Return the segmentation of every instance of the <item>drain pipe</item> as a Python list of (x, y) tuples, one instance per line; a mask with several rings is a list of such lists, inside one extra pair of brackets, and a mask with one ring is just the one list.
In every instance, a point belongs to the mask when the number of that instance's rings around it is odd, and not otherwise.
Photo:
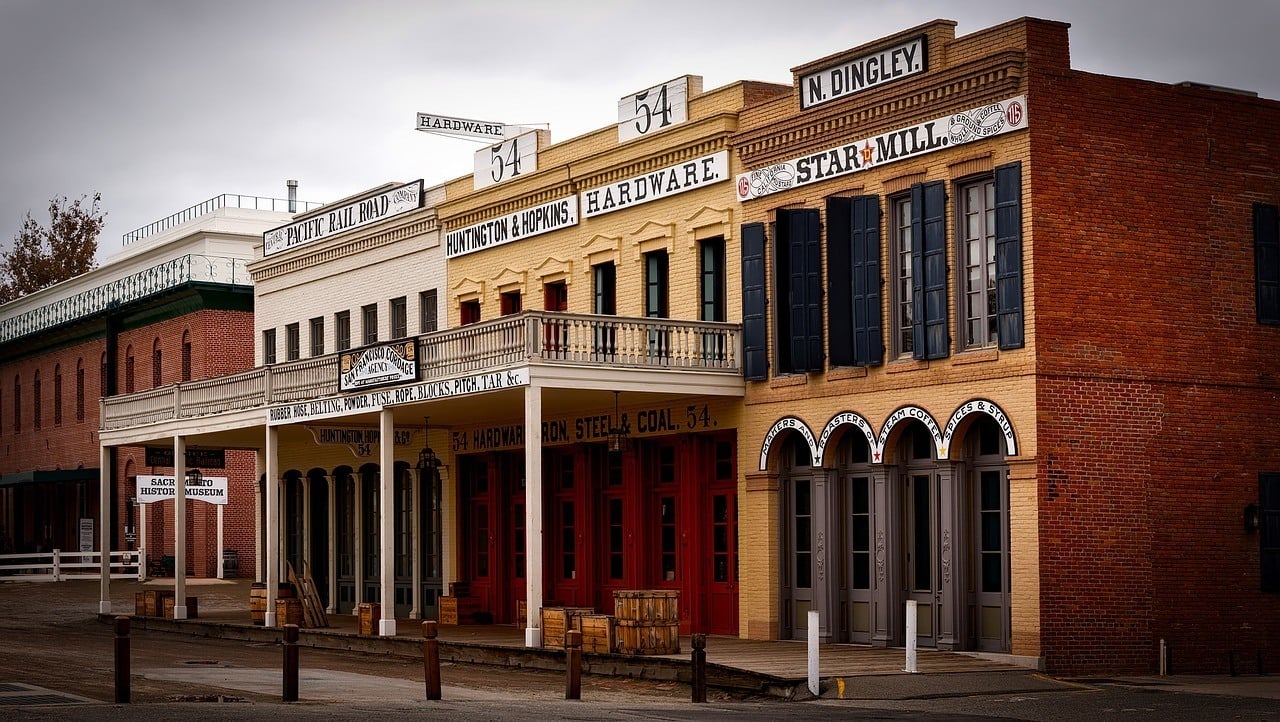
[(1167, 664), (1167, 646), (1165, 638), (1160, 638), (1159, 643), (1159, 663), (1158, 661), (1159, 676), (1163, 677), (1167, 676), (1168, 671)]

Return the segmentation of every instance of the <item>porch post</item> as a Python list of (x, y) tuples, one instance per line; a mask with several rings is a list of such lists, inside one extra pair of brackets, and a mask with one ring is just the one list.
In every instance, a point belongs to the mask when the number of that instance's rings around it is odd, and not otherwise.
[(175, 435), (173, 460), (174, 468), (175, 499), (174, 503), (175, 529), (175, 564), (174, 619), (187, 619), (187, 608), (185, 604), (186, 569), (186, 502), (185, 481), (186, 475), (185, 452), (185, 438), (180, 435)]
[[(143, 578), (145, 579), (147, 575), (147, 549), (149, 545), (149, 541), (147, 537), (147, 517), (150, 504), (143, 504), (139, 498), (135, 505), (138, 512), (138, 524), (137, 531), (139, 562), (142, 569)], [(130, 490), (126, 493), (136, 495), (136, 488)]]
[(309, 568), (311, 564), (311, 479), (309, 475), (304, 475), (300, 480), (302, 487), (302, 496), (301, 507), (299, 515), (301, 528), (300, 535), (300, 560), (305, 566), (294, 571), (300, 576), (303, 572), (303, 568)]
[(380, 498), (380, 587), (381, 619), (379, 629), (380, 636), (395, 636), (396, 630), (394, 585), (394, 501), (395, 462), (394, 455), (394, 417), (392, 409), (384, 408), (380, 413)]
[(422, 469), (416, 474), (410, 474), (411, 495), (411, 558), (412, 570), (411, 575), (412, 585), (410, 619), (421, 619), (421, 613), (421, 509), (421, 499), (423, 483), (423, 476), (428, 473), (428, 469)]
[(543, 533), (542, 454), (541, 424), (542, 408), (542, 388), (531, 380), (525, 391), (525, 411), (524, 415), (526, 496), (525, 500), (527, 612), (526, 647), (541, 647), (540, 613), (543, 597)]
[(266, 457), (263, 450), (255, 450), (254, 503), (254, 521), (255, 529), (254, 562), (255, 569), (254, 582), (264, 584), (265, 560), (265, 502), (264, 497), (265, 491), (263, 482), (266, 472)]
[(224, 556), (224, 505), (220, 504), (216, 506), (217, 533), (217, 553), (216, 562), (217, 566), (216, 573), (217, 578), (221, 579), (225, 577)]
[[(459, 514), (456, 506), (457, 500), (456, 488), (448, 467), (441, 466), (438, 470), (441, 476), (440, 485), (441, 530), (440, 537), (441, 546), (440, 550), (441, 594), (450, 594), (450, 584), (457, 580), (457, 565), (456, 554), (459, 547), (458, 538), (460, 531), (458, 522)], [(454, 461), (456, 467), (458, 458), (455, 454)]]
[(278, 445), (278, 427), (268, 425), (266, 431), (266, 446), (265, 455), (266, 479), (264, 484), (265, 504), (264, 510), (265, 528), (265, 554), (263, 566), (265, 571), (266, 603), (264, 626), (268, 628), (275, 628), (276, 622), (275, 601), (278, 593), (279, 575), (279, 539), (278, 528), (279, 524)]
[(364, 558), (363, 473), (357, 469), (353, 474), (353, 531), (354, 535), (353, 548), (354, 606), (364, 602)]
[(336, 538), (337, 532), (336, 491), (337, 477), (331, 474), (328, 478), (328, 533), (327, 538), (328, 550), (328, 575), (327, 579), (328, 591), (328, 604), (326, 612), (332, 614), (337, 613), (337, 551)]
[(100, 500), (99, 519), (99, 547), (101, 552), (100, 567), (100, 591), (99, 614), (111, 614), (110, 586), (110, 503), (111, 455), (108, 446), (100, 445), (100, 468), (99, 491)]

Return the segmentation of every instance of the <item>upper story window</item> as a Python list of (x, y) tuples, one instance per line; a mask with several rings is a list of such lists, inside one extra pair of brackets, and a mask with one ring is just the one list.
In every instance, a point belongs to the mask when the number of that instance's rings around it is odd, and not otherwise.
[(309, 320), (309, 331), (310, 353), (312, 357), (320, 356), (324, 354), (324, 317), (316, 317)]
[(645, 268), (645, 282), (644, 305), (645, 317), (665, 318), (669, 317), (669, 297), (668, 288), (669, 258), (666, 250), (659, 250), (644, 254)]
[(20, 433), (21, 427), (21, 384), (20, 375), (15, 375), (13, 385), (13, 431), (15, 434)]
[(593, 266), (593, 313), (604, 315), (616, 315), (616, 267), (611, 261)]
[(1254, 204), (1253, 209), (1253, 222), (1255, 262), (1256, 308), (1258, 323), (1280, 324), (1280, 215), (1276, 205), (1262, 204)]
[(53, 420), (56, 427), (62, 425), (62, 406), (63, 402), (62, 385), (62, 377), (60, 364), (56, 364), (54, 372), (53, 407)]
[(402, 296), (390, 300), (389, 304), (390, 320), (390, 335), (391, 339), (401, 339), (408, 336), (407, 313), (407, 301), (406, 297)]
[(125, 374), (125, 393), (133, 393), (135, 389), (135, 358), (131, 344), (126, 351)]
[(894, 280), (893, 293), (893, 312), (892, 327), (893, 355), (900, 357), (911, 357), (914, 350), (914, 311), (912, 290), (914, 283), (912, 252), (911, 197), (903, 196), (890, 200), (890, 214), (893, 255), (892, 270)]
[(35, 429), (40, 429), (42, 425), (42, 399), (41, 376), (38, 370), (34, 372), (33, 383), (33, 423)]
[(520, 291), (511, 291), (500, 293), (500, 314), (505, 316), (520, 313), (522, 309), (522, 300)]
[(78, 359), (76, 373), (76, 420), (80, 422), (85, 420), (85, 371), (83, 363), (83, 359)]
[(362, 323), (363, 343), (366, 345), (375, 344), (378, 340), (378, 308), (376, 304), (370, 304), (362, 307)]
[(263, 361), (264, 365), (271, 365), (276, 363), (277, 357), (276, 332), (275, 329), (266, 329), (262, 331), (263, 354)]
[(958, 267), (962, 270), (962, 298), (959, 307), (962, 318), (958, 324), (964, 333), (963, 343), (966, 349), (978, 348), (995, 345), (997, 341), (995, 227), (995, 184), (993, 178), (961, 186), (958, 195), (956, 247), (959, 255)]
[(699, 250), (700, 272), (699, 294), (700, 310), (700, 320), (706, 321), (721, 322), (726, 321), (726, 284), (725, 261), (725, 244), (723, 238), (715, 238), (702, 241)]
[(567, 284), (563, 281), (545, 283), (543, 290), (544, 292), (544, 309), (550, 311), (564, 312), (568, 310), (568, 299)]
[(950, 347), (947, 290), (945, 191), (944, 184), (938, 181), (913, 185), (908, 198), (895, 199), (892, 204), (894, 263), (894, 353), (900, 357), (908, 356), (918, 359), (937, 359), (947, 357)]
[(292, 323), (285, 326), (286, 336), (286, 361), (292, 361), (300, 359), (300, 328), (298, 323)]
[(430, 289), (419, 293), (420, 327), (420, 333), (428, 333), (436, 331), (438, 327), (438, 302), (436, 289)]
[(162, 355), (160, 343), (160, 339), (156, 337), (153, 343), (152, 366), (152, 388), (162, 386)]
[(335, 314), (335, 338), (336, 350), (341, 351), (348, 350), (351, 346), (351, 334), (350, 311), (342, 311)]
[(461, 325), (467, 325), (479, 322), (481, 317), (481, 309), (479, 300), (468, 300), (460, 303), (460, 321)]
[(108, 395), (109, 387), (109, 379), (107, 355), (103, 352), (100, 359), (99, 390), (99, 395), (104, 397)]
[(192, 377), (192, 348), (190, 334), (189, 330), (184, 330), (181, 343), (181, 381), (189, 381)]

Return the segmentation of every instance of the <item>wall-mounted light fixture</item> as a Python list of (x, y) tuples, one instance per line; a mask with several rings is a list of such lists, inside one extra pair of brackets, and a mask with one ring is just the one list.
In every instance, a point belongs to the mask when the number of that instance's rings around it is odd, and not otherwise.
[(1250, 533), (1257, 532), (1261, 525), (1261, 509), (1258, 503), (1250, 503), (1244, 508), (1243, 515), (1243, 524), (1245, 532)]
[(424, 445), (418, 455), (418, 460), (414, 467), (421, 471), (428, 470), (433, 473), (437, 473), (441, 462), (433, 450), (429, 445), (429, 416), (424, 416)]

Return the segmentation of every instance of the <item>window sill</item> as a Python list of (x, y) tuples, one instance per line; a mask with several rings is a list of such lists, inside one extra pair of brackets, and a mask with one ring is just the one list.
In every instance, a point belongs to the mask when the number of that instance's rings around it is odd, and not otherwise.
[(771, 378), (769, 384), (771, 388), (781, 388), (805, 385), (808, 381), (808, 374), (789, 374), (784, 376), (779, 376)]
[(927, 370), (930, 363), (926, 360), (905, 359), (891, 362), (885, 365), (885, 369), (886, 373), (892, 374)]
[(827, 381), (834, 381), (858, 378), (864, 378), (868, 376), (868, 371), (867, 367), (836, 367), (829, 370), (826, 375)]
[(983, 363), (995, 361), (999, 358), (999, 352), (997, 348), (986, 348), (982, 349), (977, 349), (956, 354), (952, 359), (953, 364), (960, 365), (978, 363)]

